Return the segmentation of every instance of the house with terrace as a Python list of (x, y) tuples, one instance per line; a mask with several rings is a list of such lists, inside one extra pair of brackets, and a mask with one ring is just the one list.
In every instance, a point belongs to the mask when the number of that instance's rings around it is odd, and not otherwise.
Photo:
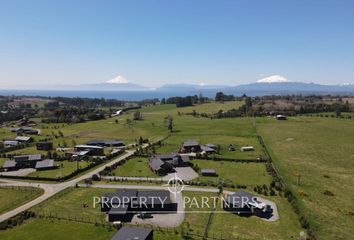
[(190, 160), (188, 156), (174, 153), (169, 153), (171, 154), (164, 154), (152, 156), (150, 159), (149, 164), (150, 169), (159, 175), (165, 175), (169, 173), (175, 172), (174, 168), (177, 167), (182, 167), (189, 166), (190, 164)]
[(101, 211), (106, 212), (107, 216), (109, 222), (121, 221), (122, 222), (130, 222), (134, 215), (137, 214), (147, 213), (152, 214), (175, 213), (177, 210), (177, 203), (173, 203), (170, 198), (170, 192), (164, 190), (148, 191), (128, 189), (120, 189), (113, 193), (110, 193), (102, 197), (101, 202)]

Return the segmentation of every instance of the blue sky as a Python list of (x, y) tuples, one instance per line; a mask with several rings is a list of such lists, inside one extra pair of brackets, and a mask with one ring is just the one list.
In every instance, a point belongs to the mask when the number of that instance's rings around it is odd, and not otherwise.
[(10, 87), (76, 84), (103, 82), (120, 75), (132, 82), (152, 86), (175, 83), (195, 83), (235, 85), (252, 82), (269, 75), (279, 74), (293, 81), (313, 82), (329, 84), (354, 83), (354, 1), (336, 0), (298, 0), (294, 1), (234, 0), (220, 1), (198, 0), (186, 0), (170, 1), (166, 0), (86, 1), (0, 0), (0, 87)]

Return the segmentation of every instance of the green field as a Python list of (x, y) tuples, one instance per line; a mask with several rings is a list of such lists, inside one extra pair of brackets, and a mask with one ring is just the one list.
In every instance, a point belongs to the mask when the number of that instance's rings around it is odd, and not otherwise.
[(209, 181), (217, 182), (219, 178), (230, 180), (233, 184), (245, 185), (252, 188), (255, 185), (262, 185), (264, 184), (269, 185), (271, 181), (271, 176), (266, 172), (266, 168), (264, 163), (243, 163), (224, 161), (202, 160), (192, 160), (193, 164), (198, 166), (200, 168), (208, 168), (215, 169), (219, 177), (201, 176), (201, 174), (197, 180), (206, 182)]
[(274, 222), (267, 222), (255, 216), (247, 217), (241, 217), (235, 214), (223, 210), (220, 204), (218, 204), (217, 212), (214, 215), (209, 233), (209, 237), (222, 235), (227, 239), (255, 239), (253, 240), (264, 239), (280, 240), (289, 239), (299, 239), (299, 234), (302, 230), (295, 214), (285, 198), (281, 197), (271, 197), (267, 196), (266, 198), (275, 202), (279, 211), (280, 219)]
[(49, 239), (54, 240), (86, 240), (90, 239), (101, 240), (109, 240), (115, 232), (113, 231), (109, 231), (104, 227), (99, 227), (92, 224), (88, 224), (71, 221), (58, 220), (40, 219), (31, 219), (25, 223), (20, 226), (4, 231), (0, 231), (0, 239), (13, 240), (45, 240)]
[[(70, 161), (67, 160), (63, 161), (55, 161), (55, 164), (59, 166), (59, 168), (50, 170), (37, 171), (30, 174), (28, 175), (31, 177), (39, 177), (54, 178), (58, 178), (66, 176), (70, 174), (76, 170), (77, 168), (77, 162), (75, 161)], [(79, 164), (79, 168), (83, 168), (88, 166), (91, 163), (84, 161), (80, 161)]]
[(43, 190), (38, 188), (20, 187), (0, 187), (0, 214), (9, 211), (30, 201), (36, 198), (42, 194), (43, 194)]
[[(256, 135), (262, 135), (280, 173), (290, 188), (300, 200), (300, 208), (308, 217), (321, 239), (351, 239), (354, 234), (353, 222), (354, 208), (354, 193), (351, 189), (354, 184), (354, 121), (345, 119), (310, 117), (291, 117), (286, 121), (277, 121), (272, 118), (238, 118), (214, 119), (190, 116), (191, 111), (212, 113), (239, 107), (242, 102), (227, 102), (223, 104), (212, 102), (185, 108), (177, 108), (171, 104), (142, 107), (141, 111), (144, 119), (140, 121), (134, 121), (128, 126), (125, 120), (133, 118), (133, 110), (115, 118), (76, 124), (38, 124), (42, 131), (42, 136), (35, 136), (36, 140), (43, 137), (53, 137), (55, 147), (66, 145), (72, 148), (75, 143), (84, 143), (93, 139), (120, 139), (128, 143), (133, 143), (141, 136), (154, 141), (170, 135), (163, 143), (162, 147), (155, 149), (157, 153), (177, 152), (182, 142), (189, 139), (198, 140), (201, 144), (212, 143), (221, 145), (221, 154), (215, 156), (220, 158), (254, 160), (265, 155)], [(280, 220), (269, 223), (255, 217), (246, 218), (227, 213), (215, 214), (208, 236), (222, 236), (245, 239), (298, 239), (301, 228), (297, 216), (286, 198), (278, 195), (265, 197), (276, 202), (279, 210)], [(105, 222), (105, 215), (97, 209), (92, 209), (92, 198), (114, 190), (110, 189), (79, 188), (57, 196), (34, 208), (37, 212), (69, 218), (77, 218), (92, 221)], [(252, 191), (254, 185), (270, 184), (271, 178), (266, 171), (264, 163), (244, 163), (224, 161), (198, 160), (191, 160), (201, 168), (215, 168), (220, 178), (228, 179), (234, 183), (247, 186), (247, 191)], [(48, 235), (48, 238), (64, 239), (60, 229), (48, 220), (35, 219), (17, 228), (0, 233), (0, 239), (31, 239), (19, 234), (39, 233), (35, 226), (42, 224), (57, 233), (57, 238)], [(157, 177), (148, 167), (148, 158), (133, 158), (112, 172), (117, 176)], [(187, 213), (184, 225), (199, 233), (204, 233), (209, 214), (195, 214)], [(67, 175), (76, 169), (76, 162), (65, 161), (64, 168), (33, 173), (31, 176), (57, 177)], [(112, 233), (103, 228), (99, 228), (89, 224), (79, 225), (75, 223), (72, 228), (82, 231), (102, 231), (102, 236), (108, 239)], [(171, 134), (167, 129), (164, 118), (168, 115), (173, 116), (174, 128)], [(170, 236), (163, 232), (157, 232), (155, 239), (181, 239), (180, 235)], [(37, 153), (35, 146), (10, 153)], [(254, 152), (241, 152), (239, 148), (250, 144), (256, 148)], [(14, 137), (8, 129), (2, 128), (0, 132), (3, 138)], [(198, 180), (203, 182), (215, 181), (219, 178), (200, 176)], [(228, 144), (234, 144), (238, 150), (229, 152), (227, 148)], [(67, 229), (65, 221), (58, 223), (63, 229)], [(63, 132), (64, 137), (54, 137), (59, 131)], [(187, 192), (186, 195), (198, 196), (201, 194)], [(301, 185), (297, 183), (299, 173), (301, 177)], [(136, 184), (136, 182), (128, 182), (124, 184)], [(1, 158), (0, 165), (6, 159)], [(88, 204), (88, 208), (84, 208), (83, 204)], [(42, 235), (45, 240), (47, 235)], [(75, 231), (68, 227), (69, 231)]]
[[(53, 215), (63, 218), (75, 218), (93, 222), (98, 222), (102, 223), (106, 221), (105, 220), (106, 214), (101, 212), (99, 205), (94, 208), (93, 203), (94, 197), (100, 197), (107, 193), (116, 191), (114, 189), (82, 188), (77, 188), (73, 189), (69, 189), (66, 193), (57, 195), (50, 199), (35, 207), (34, 206), (34, 211), (46, 216)], [(84, 207), (85, 204), (89, 207)]]
[[(350, 120), (346, 120), (326, 118), (319, 118), (300, 117), (296, 118), (291, 118), (287, 121), (276, 121), (272, 119), (258, 119), (257, 126), (259, 133), (264, 136), (267, 145), (271, 148), (273, 157), (282, 175), (295, 194), (302, 200), (304, 212), (311, 219), (316, 231), (322, 239), (351, 239), (354, 234), (353, 222), (354, 202), (354, 191), (351, 190), (354, 183), (354, 148), (353, 144), (354, 128), (354, 122)], [(297, 174), (301, 174), (301, 182), (300, 186), (297, 185)], [(330, 192), (332, 196), (324, 192)]]
[(148, 163), (149, 162), (148, 158), (142, 158), (137, 157), (130, 159), (125, 163), (121, 166), (120, 166), (112, 172), (115, 176), (120, 176), (125, 177), (129, 176), (136, 177), (158, 177), (155, 173), (150, 170)]

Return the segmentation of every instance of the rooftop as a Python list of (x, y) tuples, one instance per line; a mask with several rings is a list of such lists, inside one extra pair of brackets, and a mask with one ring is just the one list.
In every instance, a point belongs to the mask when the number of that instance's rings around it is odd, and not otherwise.
[(144, 240), (148, 238), (151, 233), (152, 235), (152, 229), (143, 228), (131, 227), (122, 227), (112, 238), (111, 240)]

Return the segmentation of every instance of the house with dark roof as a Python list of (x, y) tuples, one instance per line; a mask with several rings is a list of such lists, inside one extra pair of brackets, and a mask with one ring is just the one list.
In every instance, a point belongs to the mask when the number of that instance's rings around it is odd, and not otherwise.
[(24, 136), (18, 136), (13, 140), (24, 143), (28, 143), (33, 142), (33, 138), (32, 137)]
[(13, 140), (6, 140), (2, 143), (6, 146), (17, 146), (19, 143), (19, 141)]
[(174, 153), (169, 153), (171, 154), (162, 154), (154, 156), (151, 157), (149, 163), (150, 169), (159, 175), (165, 175), (168, 173), (174, 172), (174, 167), (179, 167), (188, 166), (190, 163), (189, 157), (185, 155), (182, 155)]
[(195, 152), (193, 153), (199, 152), (201, 151), (201, 147), (199, 143), (195, 140), (188, 140), (182, 143), (182, 152)]
[(37, 162), (42, 160), (42, 158), (41, 154), (30, 154), (28, 155), (18, 155), (13, 157), (13, 159), (16, 163), (16, 165), (18, 169), (25, 168), (34, 168)]
[(123, 227), (110, 239), (113, 240), (153, 240), (153, 230), (151, 229), (146, 228), (130, 227)]
[(216, 152), (217, 151), (213, 148), (209, 147), (206, 145), (201, 145), (201, 149), (202, 153), (211, 154)]
[(92, 140), (88, 142), (87, 145), (93, 146), (110, 147), (120, 147), (125, 146), (124, 142), (120, 140)]
[[(13, 157), (12, 160), (5, 161), (4, 166), (3, 164), (2, 168), (8, 171), (11, 171), (26, 168), (36, 168), (37, 164), (42, 160), (42, 156), (39, 154), (32, 154), (28, 155), (18, 155)], [(42, 164), (44, 164), (46, 163), (48, 168), (50, 162), (46, 162)], [(42, 165), (38, 165), (39, 166), (44, 166)]]
[(35, 129), (34, 129), (31, 127), (21, 127), (19, 128), (10, 128), (11, 133), (12, 132), (16, 132), (18, 134), (30, 134), (35, 135), (39, 134), (39, 130)]
[(44, 159), (46, 160), (38, 161), (36, 162), (35, 169), (39, 171), (44, 170), (54, 169), (58, 167), (54, 164), (54, 160), (50, 159)]
[(110, 222), (119, 221), (126, 222), (130, 221), (135, 214), (144, 213), (148, 212), (149, 213), (159, 214), (160, 213), (169, 213), (177, 211), (177, 203), (171, 202), (170, 197), (170, 192), (162, 190), (150, 191), (144, 191), (128, 189), (120, 189), (115, 192), (106, 195), (102, 198), (103, 200), (101, 206), (101, 211), (106, 212)]
[(35, 144), (37, 145), (36, 146), (37, 150), (40, 150), (49, 151), (53, 149), (53, 143), (51, 142), (39, 142)]
[(13, 160), (9, 160), (5, 161), (2, 167), (5, 171), (12, 171), (17, 170), (17, 163)]
[(100, 156), (104, 155), (104, 148), (100, 146), (83, 145), (76, 145), (75, 147), (75, 151), (78, 152), (88, 151), (87, 155), (94, 156)]
[(223, 202), (223, 206), (224, 210), (230, 211), (238, 215), (243, 216), (249, 216), (254, 215), (262, 217), (272, 214), (273, 210), (272, 210), (271, 206), (259, 200), (258, 200), (257, 196), (243, 190), (241, 190), (231, 195), (229, 195), (225, 198)]

